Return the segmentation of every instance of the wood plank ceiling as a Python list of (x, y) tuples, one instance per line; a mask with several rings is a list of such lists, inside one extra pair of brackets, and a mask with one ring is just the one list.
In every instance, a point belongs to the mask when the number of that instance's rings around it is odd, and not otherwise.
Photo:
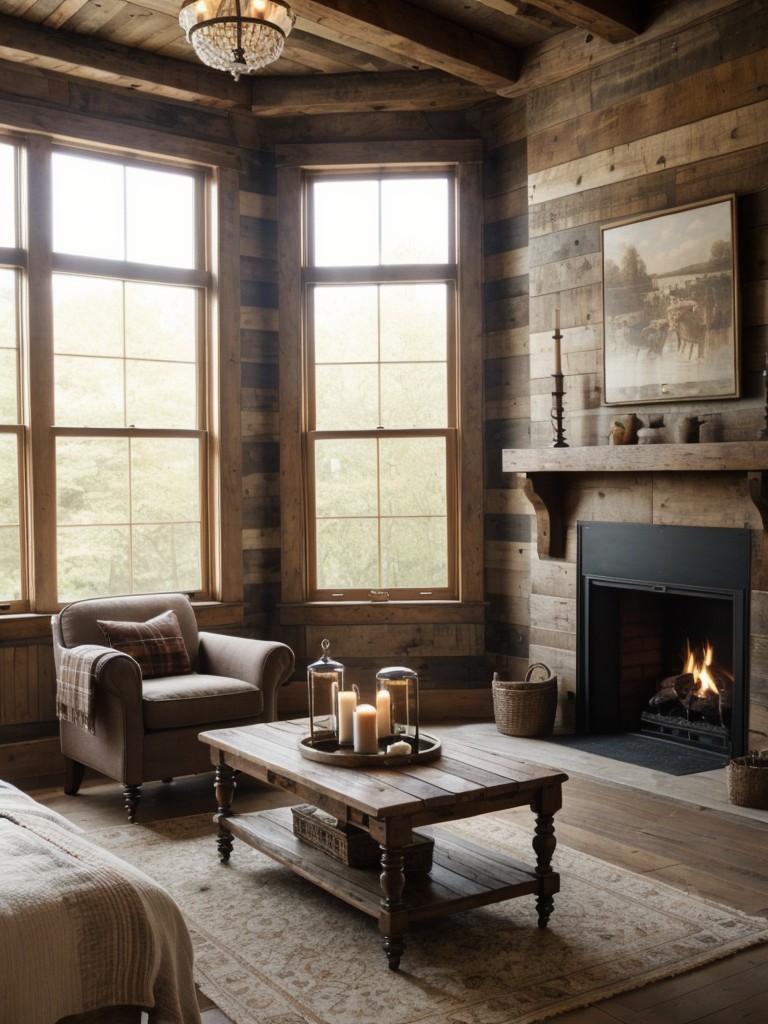
[[(623, 0), (536, 0), (536, 4), (500, 0), (290, 0), (297, 21), (278, 62), (236, 82), (229, 75), (202, 67), (177, 22), (181, 0), (4, 0), (0, 6), (0, 62), (26, 65), (210, 106), (252, 111), (263, 116), (382, 110), (472, 108), (496, 95), (511, 96), (524, 91), (532, 78), (539, 85), (575, 70), (572, 62), (600, 60), (615, 47), (630, 44), (654, 22), (649, 9), (675, 6), (667, 0), (652, 5)], [(690, 8), (711, 8), (712, 0), (694, 0)]]

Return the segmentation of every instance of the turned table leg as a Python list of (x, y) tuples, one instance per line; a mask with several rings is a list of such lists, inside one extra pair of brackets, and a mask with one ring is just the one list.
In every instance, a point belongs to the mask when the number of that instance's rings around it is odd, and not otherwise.
[(390, 970), (397, 971), (405, 948), (403, 936), (407, 926), (407, 911), (402, 896), (405, 883), (404, 862), (404, 855), (402, 847), (382, 846), (380, 883), (382, 894), (379, 928), (383, 935), (383, 947)]
[(558, 890), (559, 884), (553, 888), (546, 882), (554, 873), (551, 864), (556, 848), (556, 841), (554, 823), (554, 814), (562, 805), (561, 787), (557, 786), (548, 788), (541, 792), (531, 804), (532, 809), (536, 814), (536, 821), (532, 843), (536, 858), (535, 874), (540, 878), (540, 887), (536, 902), (539, 928), (546, 928), (554, 907), (553, 893)]
[[(554, 815), (539, 814), (536, 818), (535, 834), (533, 841), (533, 847), (537, 857), (536, 874), (542, 878), (552, 873), (551, 861), (556, 847), (556, 839), (554, 833)], [(554, 900), (551, 894), (540, 893), (536, 901), (539, 928), (546, 928), (554, 906)]]
[(225, 822), (231, 814), (231, 808), (236, 787), (235, 770), (223, 762), (216, 765), (214, 786), (217, 805), (217, 810), (214, 820), (218, 824), (217, 844), (220, 861), (224, 863), (228, 862), (233, 846), (233, 835), (226, 827)]

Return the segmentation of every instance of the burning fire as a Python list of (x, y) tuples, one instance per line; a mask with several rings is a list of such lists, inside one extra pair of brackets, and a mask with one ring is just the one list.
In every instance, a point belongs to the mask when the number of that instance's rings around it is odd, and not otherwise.
[(714, 661), (714, 651), (712, 645), (707, 641), (702, 650), (695, 652), (691, 650), (690, 641), (687, 641), (687, 657), (683, 669), (683, 673), (691, 674), (698, 686), (695, 696), (702, 697), (707, 694), (718, 695), (719, 691), (710, 669)]

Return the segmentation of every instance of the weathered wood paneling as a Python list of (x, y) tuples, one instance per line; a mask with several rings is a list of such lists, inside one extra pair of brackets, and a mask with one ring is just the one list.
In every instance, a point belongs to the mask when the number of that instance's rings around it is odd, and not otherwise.
[(529, 640), (530, 512), (515, 480), (500, 472), (501, 450), (511, 441), (522, 448), (529, 444), (530, 407), (528, 381), (530, 376), (528, 249), (529, 232), (526, 199), (527, 151), (525, 102), (517, 100), (492, 105), (486, 112), (484, 122), (486, 149), (484, 184), (485, 349), (485, 535), (486, 659), (495, 669), (516, 675), (525, 670)]
[(240, 401), (243, 463), (243, 564), (247, 625), (259, 634), (278, 637), (276, 609), (280, 599), (280, 538), (278, 376), (279, 301), (277, 256), (278, 234), (275, 163), (273, 153), (254, 151), (244, 157), (240, 179), (241, 377)]
[[(740, 400), (645, 407), (645, 413), (698, 414), (716, 420), (723, 440), (752, 439), (762, 419), (764, 354), (768, 348), (768, 101), (763, 97), (768, 40), (766, 5), (758, 0), (723, 6), (701, 0), (695, 25), (685, 30), (675, 4), (669, 4), (654, 28), (627, 45), (588, 45), (571, 32), (531, 56), (536, 90), (464, 115), (444, 111), (274, 119), (266, 129), (261, 119), (69, 82), (61, 76), (0, 69), (0, 121), (25, 130), (69, 132), (73, 137), (159, 151), (236, 168), (240, 175), (240, 408), (243, 461), (243, 561), (248, 622), (255, 630), (273, 629), (281, 585), (277, 370), (278, 358), (277, 250), (278, 221), (272, 147), (277, 139), (308, 142), (472, 137), (481, 129), (485, 144), (484, 185), (484, 358), (485, 580), (485, 657), (488, 680), (494, 668), (521, 679), (529, 660), (544, 660), (561, 677), (560, 725), (572, 723), (575, 660), (572, 612), (575, 595), (575, 530), (570, 527), (563, 561), (538, 560), (531, 509), (514, 476), (501, 472), (501, 449), (551, 445), (552, 309), (561, 308), (567, 437), (571, 445), (604, 445), (617, 410), (602, 405), (601, 225), (734, 191), (738, 195), (742, 315), (743, 396)], [(592, 474), (567, 490), (570, 518), (642, 521), (744, 523), (755, 531), (751, 636), (753, 735), (768, 730), (768, 571), (754, 511), (737, 482), (707, 492), (710, 505), (703, 513), (689, 484), (641, 475)], [(469, 623), (429, 630), (426, 623), (362, 625), (349, 638), (350, 663), (362, 673), (397, 649), (411, 652), (430, 687), (477, 685), (469, 659), (450, 656), (452, 643), (482, 652), (482, 627)], [(52, 719), (51, 648), (12, 642), (0, 652), (0, 725)], [(288, 624), (280, 636), (300, 651), (314, 650), (323, 628)]]
[[(669, 423), (682, 414), (706, 416), (717, 440), (752, 440), (761, 424), (765, 397), (762, 375), (768, 343), (768, 199), (764, 190), (768, 145), (768, 104), (765, 98), (765, 68), (768, 57), (768, 13), (763, 3), (743, 2), (721, 12), (703, 10), (698, 24), (672, 36), (647, 33), (590, 66), (575, 60), (571, 77), (546, 84), (526, 96), (529, 212), (529, 403), (531, 448), (552, 444), (553, 309), (561, 308), (566, 438), (572, 446), (607, 444), (611, 423), (629, 409), (603, 406), (602, 317), (600, 226), (732, 192), (737, 194), (742, 328), (742, 397), (734, 401), (646, 405), (636, 410), (641, 416), (664, 415)], [(575, 686), (575, 623), (566, 620), (575, 598), (576, 519), (746, 527), (754, 530), (753, 587), (765, 587), (762, 526), (743, 479), (723, 473), (706, 479), (702, 474), (589, 474), (568, 481), (565, 491), (567, 535), (563, 562), (541, 562), (532, 551), (529, 658), (544, 661), (560, 674), (560, 723), (569, 720), (568, 692)], [(759, 738), (764, 720), (767, 639), (764, 590), (752, 591), (751, 659), (752, 738)], [(493, 408), (496, 431), (503, 412), (498, 400)], [(504, 355), (494, 343), (493, 360), (500, 365)], [(522, 408), (525, 400), (514, 387), (516, 407)], [(510, 360), (509, 369), (522, 370), (521, 360)], [(510, 380), (498, 398), (514, 391)], [(508, 585), (517, 589), (519, 572)]]

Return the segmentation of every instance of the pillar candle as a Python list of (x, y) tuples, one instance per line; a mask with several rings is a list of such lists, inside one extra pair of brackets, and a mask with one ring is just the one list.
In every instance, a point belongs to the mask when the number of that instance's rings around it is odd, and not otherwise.
[(355, 710), (353, 714), (353, 745), (355, 753), (368, 754), (378, 754), (377, 717), (377, 709), (371, 705), (361, 704)]
[(390, 694), (387, 689), (377, 690), (376, 697), (377, 721), (377, 731), (379, 738), (391, 735), (391, 707)]
[(355, 708), (357, 704), (357, 694), (352, 690), (347, 691), (340, 691), (338, 694), (338, 740), (339, 744), (352, 744), (353, 740), (353, 716)]

